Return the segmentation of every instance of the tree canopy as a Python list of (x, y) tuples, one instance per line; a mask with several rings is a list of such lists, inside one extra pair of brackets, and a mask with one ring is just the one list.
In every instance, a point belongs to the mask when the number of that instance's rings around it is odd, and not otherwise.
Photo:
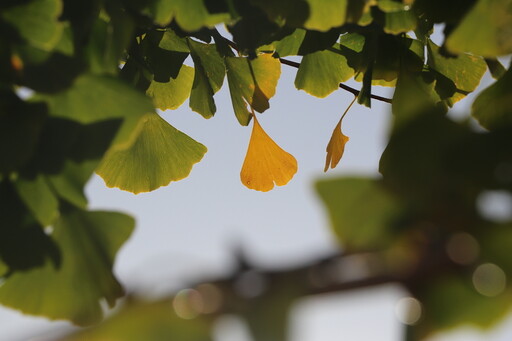
[[(354, 102), (369, 107), (376, 100), (390, 103), (393, 122), (377, 178), (351, 177), (318, 181), (316, 188), (329, 213), (332, 229), (345, 252), (379, 259), (364, 283), (342, 283), (322, 290), (307, 282), (306, 269), (274, 274), (270, 292), (253, 304), (234, 296), (226, 278), (173, 298), (181, 309), (196, 311), (194, 295), (213, 297), (221, 292), (227, 300), (215, 311), (199, 310), (197, 319), (183, 320), (167, 309), (168, 302), (132, 303), (106, 323), (71, 338), (155, 339), (208, 340), (212, 318), (227, 311), (247, 318), (256, 340), (283, 340), (287, 309), (295, 297), (326, 291), (391, 282), (401, 283), (423, 306), (422, 319), (407, 328), (407, 340), (419, 340), (436, 331), (464, 323), (490, 327), (510, 310), (512, 263), (508, 252), (512, 244), (512, 221), (491, 221), (478, 210), (478, 196), (489, 191), (512, 192), (512, 72), (497, 59), (512, 53), (512, 0), (441, 1), (437, 0), (278, 0), (91, 0), (10, 0), (0, 3), (0, 207), (0, 303), (24, 313), (71, 321), (84, 327), (103, 320), (102, 301), (113, 307), (125, 291), (112, 272), (115, 254), (134, 230), (134, 219), (123, 213), (89, 210), (83, 187), (95, 171), (109, 186), (135, 193), (148, 192), (190, 176), (193, 167), (205, 154), (208, 147), (166, 122), (156, 110), (175, 110), (187, 100), (191, 110), (209, 120), (217, 111), (214, 95), (224, 86), (229, 88), (234, 118), (242, 127), (252, 125), (252, 134), (240, 175), (243, 186), (265, 192), (289, 182), (297, 171), (297, 161), (266, 133), (256, 118), (269, 108), (283, 67), (296, 67), (295, 88), (322, 99), (337, 90), (351, 93), (355, 99), (341, 116), (326, 147), (325, 171), (339, 165), (348, 137), (342, 133), (343, 118)], [(465, 121), (455, 121), (446, 116), (452, 106), (476, 89), (487, 71), (496, 81), (478, 94)], [(372, 93), (376, 86), (395, 87), (393, 98), (383, 98)], [(440, 46), (431, 41), (434, 27), (443, 31), (444, 41)], [(357, 90), (343, 83), (353, 78), (361, 84)]]

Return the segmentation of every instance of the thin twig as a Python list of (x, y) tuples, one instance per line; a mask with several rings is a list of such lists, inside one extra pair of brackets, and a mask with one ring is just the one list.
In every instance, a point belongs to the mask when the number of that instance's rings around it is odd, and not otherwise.
[[(353, 88), (342, 83), (340, 83), (339, 86), (342, 89), (347, 91), (351, 93), (355, 96), (358, 96), (360, 92), (359, 90)], [(291, 66), (297, 68), (299, 68), (300, 64), (301, 63), (299, 63), (282, 58), (279, 58), (280, 62), (285, 65)], [(370, 97), (376, 100), (377, 100), (388, 103), (392, 103), (391, 99), (372, 94), (371, 93)]]

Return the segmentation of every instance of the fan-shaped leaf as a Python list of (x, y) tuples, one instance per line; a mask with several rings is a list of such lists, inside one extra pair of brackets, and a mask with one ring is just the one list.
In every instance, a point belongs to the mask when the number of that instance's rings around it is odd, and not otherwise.
[(31, 44), (35, 47), (48, 51), (52, 49), (59, 41), (63, 30), (63, 23), (58, 20), (61, 14), (63, 6), (61, 0), (35, 0), (22, 2), (17, 6), (9, 8), (0, 14), (1, 17), (10, 24), (17, 28), (20, 35)]
[(472, 116), (477, 119), (482, 126), (490, 130), (497, 129), (501, 127), (512, 126), (512, 112), (510, 108), (512, 107), (512, 71), (509, 69), (504, 75), (488, 88), (481, 92), (472, 105)]
[(512, 2), (509, 0), (479, 0), (464, 18), (457, 28), (448, 36), (446, 43), (448, 49), (456, 53), (469, 52), (486, 57), (493, 57), (512, 53), (512, 36), (510, 33), (510, 27), (512, 27), (512, 13), (510, 9)]
[(265, 192), (274, 188), (274, 184), (280, 186), (287, 184), (297, 171), (297, 162), (295, 158), (277, 145), (266, 133), (261, 126), (256, 118), (254, 118), (254, 124), (247, 152), (240, 175), (242, 183), (249, 188)]
[(269, 54), (261, 54), (257, 58), (252, 60), (244, 57), (226, 57), (227, 77), (232, 101), (235, 114), (241, 125), (248, 125), (251, 118), (250, 114), (246, 106), (247, 102), (255, 111), (262, 112), (269, 108), (269, 99), (275, 94), (277, 83), (281, 73), (280, 62)]
[(152, 97), (155, 107), (162, 110), (172, 109), (176, 109), (183, 104), (190, 94), (194, 77), (194, 69), (186, 65), (182, 65), (178, 75), (175, 79), (170, 78), (169, 82), (163, 83), (153, 80), (146, 91), (148, 96)]
[(301, 89), (314, 96), (322, 98), (327, 96), (334, 91), (338, 89), (340, 82), (348, 81), (354, 74), (354, 70), (348, 66), (346, 57), (336, 50), (328, 50), (320, 51), (309, 54), (303, 57), (295, 80), (295, 85), (297, 89)]
[(194, 63), (195, 71), (194, 80), (189, 104), (191, 109), (197, 112), (206, 118), (212, 117), (216, 113), (216, 108), (213, 96), (222, 86), (226, 71), (223, 59), (218, 52), (215, 45), (211, 44), (202, 44), (189, 39), (188, 41)]
[(96, 171), (105, 181), (108, 187), (115, 187), (135, 193), (151, 191), (159, 187), (168, 185), (172, 181), (180, 180), (188, 176), (194, 164), (200, 161), (206, 152), (206, 147), (170, 125), (157, 114), (147, 114), (140, 122), (138, 134), (133, 143), (126, 148), (116, 148), (109, 151)]
[(123, 214), (110, 212), (88, 212), (77, 210), (64, 214), (54, 225), (52, 237), (60, 248), (62, 259), (60, 266), (56, 266), (48, 260), (43, 267), (32, 269), (23, 273), (16, 272), (8, 278), (0, 287), (0, 302), (5, 305), (29, 314), (40, 315), (53, 319), (67, 319), (79, 325), (86, 325), (97, 322), (103, 317), (100, 300), (106, 300), (111, 307), (115, 304), (116, 299), (123, 295), (123, 289), (112, 272), (112, 268), (116, 252), (129, 237), (134, 227), (134, 220), (130, 217)]

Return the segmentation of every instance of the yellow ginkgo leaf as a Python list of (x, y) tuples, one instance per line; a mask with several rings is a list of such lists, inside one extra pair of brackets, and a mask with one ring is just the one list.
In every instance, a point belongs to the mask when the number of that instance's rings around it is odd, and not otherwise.
[(349, 137), (344, 135), (341, 130), (341, 119), (334, 130), (326, 149), (327, 153), (325, 166), (324, 171), (325, 173), (329, 168), (335, 168), (341, 159), (343, 155), (346, 143), (349, 141)]
[(292, 179), (298, 168), (296, 159), (290, 154), (281, 148), (268, 136), (254, 116), (254, 124), (247, 152), (240, 175), (242, 183), (248, 188), (265, 192), (274, 188), (274, 184), (280, 186), (287, 184)]
[(354, 103), (358, 97), (355, 97), (346, 109), (343, 114), (335, 128), (326, 149), (327, 154), (326, 157), (326, 161), (324, 171), (325, 173), (329, 168), (335, 168), (341, 159), (343, 155), (346, 143), (349, 141), (349, 137), (344, 135), (341, 130), (341, 126), (343, 119), (348, 112), (351, 107)]

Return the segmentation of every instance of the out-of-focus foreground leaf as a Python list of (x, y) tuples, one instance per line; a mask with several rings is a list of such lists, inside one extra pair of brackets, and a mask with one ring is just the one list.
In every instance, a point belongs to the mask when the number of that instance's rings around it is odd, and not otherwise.
[(8, 277), (0, 287), (0, 302), (5, 305), (29, 314), (45, 316), (51, 319), (67, 319), (79, 325), (86, 325), (99, 322), (103, 316), (100, 300), (106, 300), (110, 307), (114, 306), (116, 299), (123, 295), (124, 291), (112, 272), (112, 268), (116, 252), (129, 237), (134, 227), (134, 220), (127, 215), (111, 212), (87, 212), (79, 210), (72, 210), (62, 214), (58, 221), (54, 224), (51, 237), (58, 246), (61, 254), (61, 264), (55, 264), (48, 260), (43, 266), (23, 272), (16, 272)]

